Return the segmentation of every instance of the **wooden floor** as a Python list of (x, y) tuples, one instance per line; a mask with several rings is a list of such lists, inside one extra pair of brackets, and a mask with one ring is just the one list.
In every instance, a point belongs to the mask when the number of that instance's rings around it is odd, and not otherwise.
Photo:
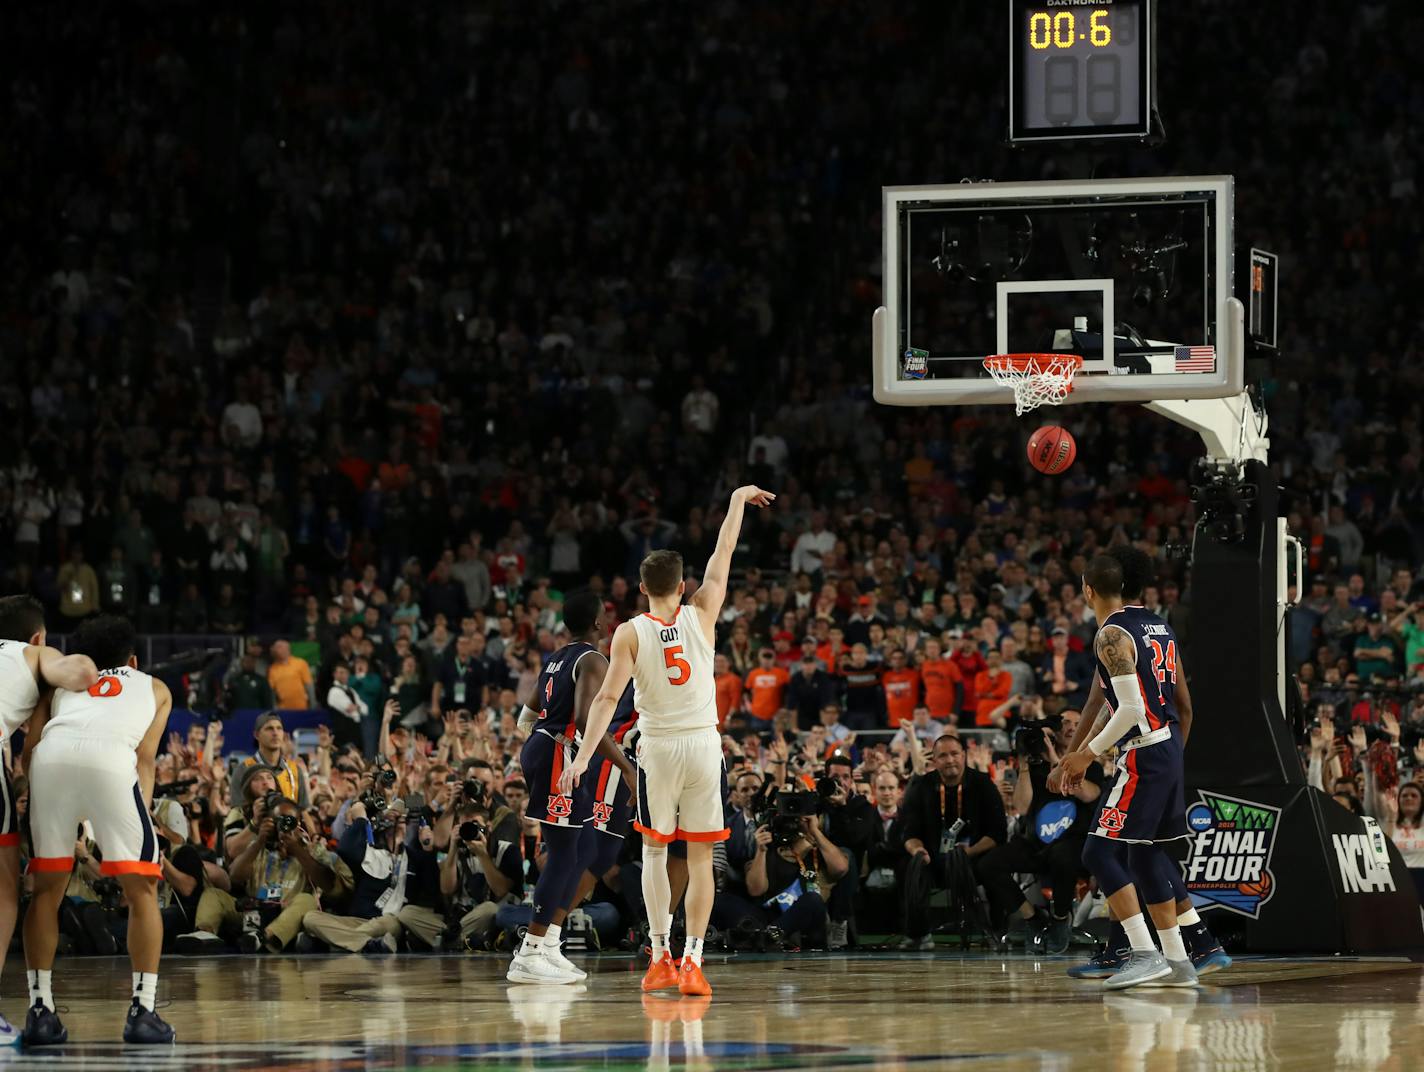
[[(610, 954), (582, 959), (591, 979), (580, 987), (509, 987), (502, 956), (222, 958), (166, 960), (160, 990), (163, 1014), (179, 1031), (175, 1049), (126, 1048), (117, 1042), (129, 992), (129, 964), (118, 958), (59, 962), (54, 989), (72, 1040), (66, 1047), (0, 1059), (2, 1067), (201, 1070), (558, 1069), (716, 1070), (827, 1069), (1123, 1070), (1424, 1069), (1424, 974), (1408, 961), (1245, 959), (1197, 991), (1140, 991), (1105, 996), (1100, 984), (1070, 981), (1062, 972), (1070, 961), (941, 954), (708, 958), (713, 999), (643, 998), (631, 960)], [(3, 979), (4, 1012), (19, 1014), (24, 978), (12, 963)]]

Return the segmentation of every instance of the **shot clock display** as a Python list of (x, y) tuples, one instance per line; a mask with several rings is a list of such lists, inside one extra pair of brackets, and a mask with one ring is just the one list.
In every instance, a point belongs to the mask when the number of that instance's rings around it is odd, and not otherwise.
[(1144, 137), (1152, 131), (1152, 0), (1010, 0), (1011, 141)]

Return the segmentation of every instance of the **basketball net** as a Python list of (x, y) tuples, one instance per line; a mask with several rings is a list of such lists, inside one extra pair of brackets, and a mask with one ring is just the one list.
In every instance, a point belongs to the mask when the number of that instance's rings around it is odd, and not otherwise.
[(984, 359), (984, 367), (998, 384), (1011, 388), (1014, 392), (1016, 415), (1020, 415), (1044, 405), (1060, 405), (1072, 390), (1074, 376), (1083, 363), (1082, 356), (1066, 354), (1000, 354)]

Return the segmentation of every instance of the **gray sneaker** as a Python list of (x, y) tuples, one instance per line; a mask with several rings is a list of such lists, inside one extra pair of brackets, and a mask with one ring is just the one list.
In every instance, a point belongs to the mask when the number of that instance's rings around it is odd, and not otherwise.
[(1172, 971), (1170, 964), (1160, 952), (1155, 949), (1151, 951), (1133, 951), (1124, 969), (1104, 981), (1104, 988), (1108, 990), (1119, 990), (1141, 985), (1170, 975)]
[(848, 947), (848, 921), (829, 921), (827, 927), (827, 949), (832, 950), (840, 950)]
[(1166, 961), (1170, 968), (1170, 974), (1143, 984), (1146, 988), (1194, 988), (1199, 985), (1197, 973), (1189, 959), (1181, 961)]

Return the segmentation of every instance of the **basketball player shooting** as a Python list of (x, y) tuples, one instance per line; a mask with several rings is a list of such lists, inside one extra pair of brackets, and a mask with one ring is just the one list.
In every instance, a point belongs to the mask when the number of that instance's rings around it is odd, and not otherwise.
[[(1157, 843), (1186, 836), (1183, 794), (1183, 744), (1174, 695), (1182, 669), (1175, 634), (1166, 623), (1140, 606), (1124, 606), (1124, 570), (1115, 557), (1098, 554), (1083, 574), (1083, 594), (1101, 625), (1093, 646), (1105, 699), (1113, 713), (1104, 727), (1081, 747), (1062, 760), (1062, 785), (1073, 786), (1092, 762), (1117, 746), (1120, 758), (1117, 781), (1103, 801), (1084, 850), (1083, 861), (1097, 879), (1133, 950), (1125, 968), (1105, 981), (1104, 988), (1117, 990), (1145, 984), (1180, 987), (1196, 986), (1197, 977), (1179, 931), (1172, 877), (1177, 867)], [(1159, 954), (1138, 905), (1135, 873), (1163, 947)]]
[[(640, 564), (640, 589), (648, 598), (651, 611), (619, 626), (613, 637), (609, 670), (589, 712), (587, 729), (573, 764), (562, 773), (559, 790), (568, 796), (587, 770), (630, 677), (633, 681), (641, 735), (638, 744), (638, 818), (634, 825), (643, 835), (643, 893), (649, 920), (652, 960), (642, 985), (644, 992), (677, 986), (683, 994), (704, 995), (712, 993), (701, 968), (703, 943), (714, 900), (712, 845), (729, 837), (723, 814), (721, 740), (718, 732), (713, 671), (715, 627), (725, 599), (731, 562), (747, 505), (766, 507), (776, 495), (751, 485), (734, 491), (712, 555), (690, 604), (681, 603), (685, 588), (681, 555), (667, 550), (652, 552)], [(689, 879), (686, 900), (686, 948), (679, 968), (673, 961), (668, 946), (671, 918), (666, 846), (677, 838), (687, 842)]]

